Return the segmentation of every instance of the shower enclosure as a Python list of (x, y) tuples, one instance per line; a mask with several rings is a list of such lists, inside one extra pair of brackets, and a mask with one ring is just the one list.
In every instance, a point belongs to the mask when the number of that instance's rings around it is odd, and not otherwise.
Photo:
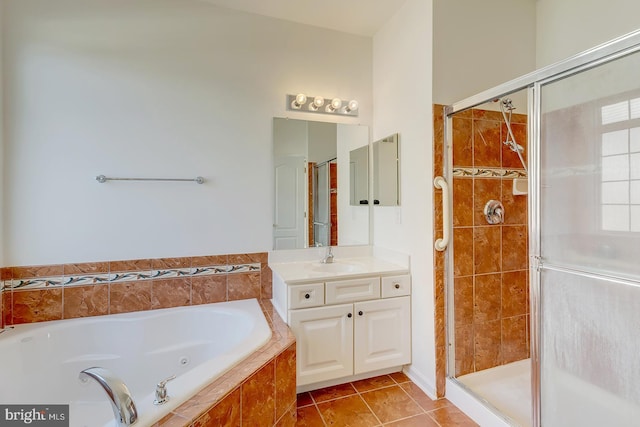
[[(640, 418), (640, 341), (636, 336), (640, 321), (640, 269), (635, 250), (640, 245), (640, 81), (635, 77), (640, 67), (640, 32), (636, 32), (445, 108), (443, 168), (454, 213), (444, 223), (453, 236), (445, 255), (447, 371), (447, 397), (485, 425), (566, 426), (637, 425)], [(529, 183), (525, 192), (521, 184), (526, 177)]]
[(310, 231), (309, 236), (310, 246), (335, 246), (338, 244), (337, 239), (337, 168), (336, 160), (333, 159), (319, 164), (314, 163), (310, 163), (311, 174), (310, 191), (309, 209), (310, 213)]

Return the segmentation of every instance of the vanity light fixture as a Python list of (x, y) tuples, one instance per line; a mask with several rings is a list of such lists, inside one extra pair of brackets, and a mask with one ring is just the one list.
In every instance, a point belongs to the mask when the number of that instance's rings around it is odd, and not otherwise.
[(290, 103), (292, 109), (301, 109), (301, 108), (307, 101), (307, 96), (304, 94), (297, 94), (291, 102), (291, 105)]
[(317, 95), (309, 105), (308, 109), (311, 111), (318, 111), (319, 108), (323, 106), (325, 101), (323, 97), (318, 96)]
[(358, 110), (359, 104), (357, 100), (351, 100), (347, 105), (345, 108), (345, 112), (348, 113), (350, 113)]
[[(313, 113), (333, 114), (347, 116), (358, 116), (359, 104), (357, 100), (353, 100), (347, 101), (337, 97), (331, 98), (327, 98), (319, 96), (309, 96), (303, 93), (299, 93), (295, 95), (287, 94), (287, 110), (298, 110)], [(330, 101), (327, 105), (326, 99), (330, 99)]]
[(339, 110), (342, 105), (342, 100), (338, 98), (333, 98), (330, 103), (326, 108), (326, 112), (333, 113)]

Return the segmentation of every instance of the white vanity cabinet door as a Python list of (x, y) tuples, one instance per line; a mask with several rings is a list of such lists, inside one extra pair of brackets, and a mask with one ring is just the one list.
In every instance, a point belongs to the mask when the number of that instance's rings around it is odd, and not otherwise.
[(353, 304), (345, 304), (343, 305), (329, 306), (289, 311), (289, 324), (296, 338), (297, 362), (297, 385), (299, 386), (321, 381), (353, 375)]
[(355, 332), (354, 343), (354, 374), (380, 369), (407, 364), (411, 362), (411, 353), (410, 296), (354, 303)]

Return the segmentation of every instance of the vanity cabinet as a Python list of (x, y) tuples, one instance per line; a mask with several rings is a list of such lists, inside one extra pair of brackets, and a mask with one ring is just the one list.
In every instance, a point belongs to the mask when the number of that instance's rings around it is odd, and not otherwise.
[(411, 360), (410, 279), (408, 275), (384, 277), (378, 276), (288, 286), (288, 323), (297, 338), (297, 386), (301, 386), (408, 364)]

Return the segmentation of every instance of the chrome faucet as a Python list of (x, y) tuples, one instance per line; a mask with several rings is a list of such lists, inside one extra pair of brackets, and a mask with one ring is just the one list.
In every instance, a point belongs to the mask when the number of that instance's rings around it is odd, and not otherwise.
[(321, 263), (327, 264), (329, 263), (333, 263), (334, 259), (334, 256), (332, 252), (332, 248), (331, 246), (327, 246), (327, 251), (325, 256), (321, 261)]
[(104, 390), (110, 399), (116, 420), (119, 426), (131, 426), (136, 422), (138, 417), (137, 412), (131, 393), (125, 383), (109, 370), (101, 367), (91, 367), (80, 372), (79, 377), (82, 381), (86, 382), (88, 378), (92, 378), (97, 381)]
[(167, 393), (167, 389), (166, 386), (168, 382), (176, 378), (176, 374), (161, 381), (157, 384), (155, 394), (154, 405), (161, 405), (169, 401), (169, 397)]

